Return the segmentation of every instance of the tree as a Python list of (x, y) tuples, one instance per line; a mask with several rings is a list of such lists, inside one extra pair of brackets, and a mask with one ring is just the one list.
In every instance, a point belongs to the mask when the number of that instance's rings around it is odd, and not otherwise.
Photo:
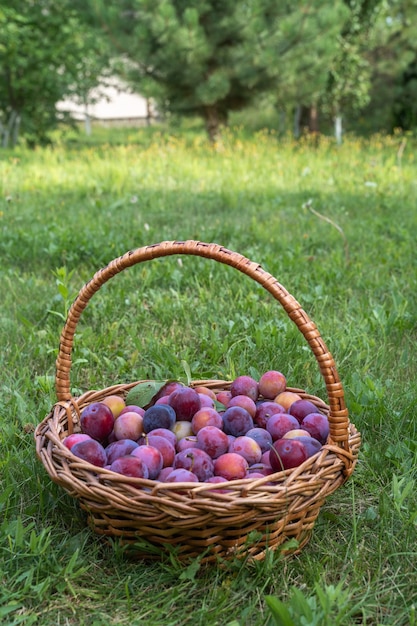
[(333, 117), (335, 125), (335, 135), (338, 143), (342, 142), (342, 116), (345, 111), (354, 111), (363, 109), (370, 101), (372, 66), (367, 56), (370, 49), (376, 45), (381, 22), (384, 16), (385, 0), (344, 0), (349, 12), (349, 17), (340, 33), (338, 40), (338, 50), (330, 66), (326, 88), (321, 98), (321, 106)]
[[(47, 141), (49, 130), (58, 124), (61, 119), (56, 110), (56, 103), (65, 96), (80, 89), (80, 76), (83, 81), (87, 70), (91, 58), (96, 56), (96, 47), (73, 10), (69, 0), (3, 0), (0, 10), (0, 129), (3, 146), (14, 145), (17, 141), (20, 127), (31, 144)], [(99, 62), (89, 76), (89, 85), (96, 83), (104, 62)]]
[(210, 141), (215, 141), (230, 112), (241, 109), (256, 101), (260, 94), (283, 86), (290, 75), (301, 83), (306, 66), (311, 66), (311, 74), (319, 73), (327, 62), (327, 52), (323, 46), (323, 39), (335, 37), (340, 30), (345, 15), (343, 2), (338, 0), (326, 6), (319, 0), (295, 0), (291, 3), (272, 0), (247, 0), (243, 3), (232, 0), (125, 0), (106, 2), (102, 0), (90, 0), (100, 25), (107, 34), (121, 60), (124, 75), (143, 95), (154, 98), (167, 110), (185, 115), (198, 115), (203, 117)]
[(371, 61), (373, 66), (372, 87), (372, 111), (382, 125), (389, 130), (399, 126), (404, 129), (411, 129), (416, 127), (417, 113), (416, 97), (417, 37), (417, 0), (385, 0), (384, 22), (381, 26), (381, 33), (378, 45), (373, 48), (371, 55)]
[(365, 122), (361, 121), (361, 127), (372, 131), (379, 130), (390, 130), (397, 124), (407, 127), (414, 120), (415, 102), (415, 77), (413, 80), (413, 65), (417, 57), (417, 0), (345, 0), (350, 10), (350, 17), (340, 35), (340, 43), (338, 52), (331, 66), (326, 90), (322, 98), (322, 108), (334, 117), (337, 139), (341, 142), (342, 118), (347, 112), (353, 120), (360, 113)]

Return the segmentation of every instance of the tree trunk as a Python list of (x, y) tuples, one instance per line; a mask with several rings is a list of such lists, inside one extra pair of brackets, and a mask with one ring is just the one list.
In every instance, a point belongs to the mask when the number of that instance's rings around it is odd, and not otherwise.
[(6, 148), (8, 145), (8, 133), (7, 126), (0, 122), (1, 143), (2, 148)]
[(84, 119), (85, 125), (85, 131), (87, 136), (90, 136), (92, 131), (91, 118), (86, 108), (85, 115), (85, 121)]
[(295, 139), (299, 139), (301, 132), (300, 128), (301, 116), (302, 108), (300, 104), (299, 104), (295, 106), (294, 117), (294, 135)]
[(285, 108), (280, 108), (279, 110), (279, 114), (278, 131), (280, 135), (285, 135), (286, 131), (287, 116), (287, 112)]
[(311, 105), (307, 106), (303, 105), (298, 105), (296, 112), (296, 122), (298, 127), (297, 130), (298, 134), (294, 133), (297, 139), (304, 130), (310, 134), (316, 134), (319, 132), (318, 115), (318, 111), (316, 105)]
[(146, 98), (146, 125), (148, 126), (152, 126), (153, 112), (151, 100), (150, 98)]
[(19, 136), (20, 125), (21, 119), (20, 115), (17, 112), (14, 122), (12, 133), (12, 147), (15, 147), (17, 144)]
[(1, 124), (1, 144), (3, 148), (14, 147), (17, 143), (20, 124), (20, 116), (18, 112), (13, 109), (10, 114), (9, 121), (8, 119), (7, 125)]
[(318, 111), (316, 105), (313, 105), (309, 107), (309, 129), (310, 133), (317, 133), (319, 132)]
[(342, 117), (340, 113), (338, 113), (335, 117), (334, 121), (335, 123), (335, 136), (337, 144), (340, 145), (342, 142), (342, 131), (343, 133), (342, 124)]
[(85, 132), (87, 136), (90, 136), (92, 131), (91, 117), (89, 114), (89, 110), (88, 91), (83, 94), (84, 117), (84, 124)]
[(219, 111), (218, 107), (215, 105), (204, 108), (204, 118), (207, 134), (211, 144), (214, 144), (220, 140), (222, 127), (227, 124), (227, 115)]

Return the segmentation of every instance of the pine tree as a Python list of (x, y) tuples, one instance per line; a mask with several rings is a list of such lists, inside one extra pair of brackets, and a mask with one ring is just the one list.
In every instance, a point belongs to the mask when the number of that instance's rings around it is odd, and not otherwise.
[(211, 141), (215, 141), (223, 124), (227, 123), (229, 112), (241, 109), (255, 102), (261, 94), (274, 89), (284, 91), (289, 80), (302, 86), (307, 73), (311, 84), (318, 80), (334, 53), (332, 42), (340, 30), (346, 15), (342, 0), (324, 5), (321, 0), (294, 0), (290, 2), (278, 2), (274, 0), (247, 0), (243, 3), (231, 0), (101, 0), (90, 0), (99, 25), (105, 30), (123, 64), (123, 71), (131, 84), (146, 96), (155, 98), (167, 110), (185, 115), (198, 115), (203, 118)]

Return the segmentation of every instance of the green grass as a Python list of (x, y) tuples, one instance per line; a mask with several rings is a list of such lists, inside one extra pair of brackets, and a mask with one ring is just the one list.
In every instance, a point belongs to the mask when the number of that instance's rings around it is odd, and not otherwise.
[[(324, 137), (318, 145), (261, 132), (250, 136), (235, 128), (214, 151), (198, 128), (175, 132), (156, 127), (142, 130), (96, 131), (88, 141), (76, 136), (65, 138), (54, 148), (0, 153), (0, 371), (0, 624), (82, 625), (148, 624), (152, 626), (213, 625), (318, 624), (410, 626), (417, 623), (417, 466), (416, 385), (417, 311), (416, 232), (417, 169), (414, 138), (409, 137), (401, 160), (398, 151), (403, 137), (348, 138), (340, 148)], [(321, 512), (309, 544), (298, 557), (283, 560), (276, 553), (260, 564), (231, 562), (226, 568), (183, 567), (170, 555), (161, 563), (132, 562), (119, 547), (106, 545), (86, 528), (84, 515), (73, 500), (52, 483), (34, 454), (33, 427), (49, 412), (55, 400), (54, 367), (63, 320), (73, 297), (98, 268), (130, 249), (171, 238), (215, 241), (260, 263), (297, 298), (317, 325), (336, 361), (352, 420), (364, 435), (360, 458), (353, 479), (329, 498)], [(96, 294), (82, 316), (75, 341), (71, 383), (75, 393), (140, 378), (185, 377), (181, 360), (187, 361), (194, 378), (230, 378), (242, 372), (257, 375), (271, 367), (285, 371), (291, 384), (325, 398), (325, 389), (315, 361), (305, 341), (275, 301), (254, 282), (230, 268), (205, 259), (172, 257), (143, 264), (115, 277)]]

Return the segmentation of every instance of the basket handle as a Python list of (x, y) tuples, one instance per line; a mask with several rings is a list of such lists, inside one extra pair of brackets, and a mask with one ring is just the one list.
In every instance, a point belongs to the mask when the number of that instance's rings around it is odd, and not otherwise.
[(92, 296), (111, 278), (128, 267), (160, 257), (183, 254), (204, 257), (234, 267), (260, 284), (281, 304), (288, 316), (296, 325), (307, 341), (316, 359), (325, 384), (328, 397), (330, 433), (331, 438), (339, 447), (349, 450), (349, 423), (348, 411), (345, 403), (343, 386), (339, 378), (333, 358), (322, 339), (316, 326), (293, 296), (270, 274), (263, 270), (261, 266), (240, 255), (217, 244), (190, 240), (186, 241), (167, 241), (129, 251), (95, 273), (91, 280), (84, 285), (70, 308), (65, 325), (62, 331), (56, 365), (55, 385), (58, 401), (71, 400), (70, 383), (71, 355), (76, 327), (82, 313)]

